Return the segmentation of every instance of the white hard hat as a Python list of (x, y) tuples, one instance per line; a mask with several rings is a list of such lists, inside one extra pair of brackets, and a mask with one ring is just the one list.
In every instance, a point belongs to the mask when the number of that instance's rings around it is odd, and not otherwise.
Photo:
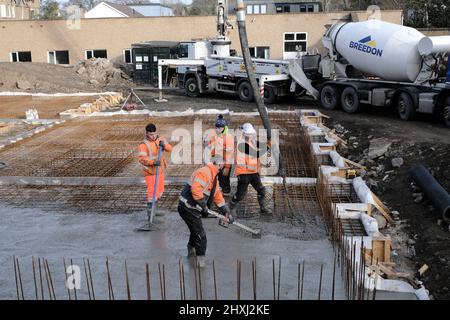
[(244, 123), (246, 124), (243, 124), (242, 128), (243, 130), (243, 134), (248, 135), (252, 135), (256, 134), (256, 131), (252, 125), (253, 124), (248, 123)]

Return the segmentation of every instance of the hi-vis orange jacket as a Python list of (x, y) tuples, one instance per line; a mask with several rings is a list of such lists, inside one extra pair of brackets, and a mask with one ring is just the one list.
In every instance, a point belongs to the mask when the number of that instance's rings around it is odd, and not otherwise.
[(218, 173), (218, 169), (211, 163), (208, 163), (207, 165), (194, 171), (192, 175), (189, 183), (191, 187), (191, 192), (194, 200), (200, 200), (204, 198), (204, 195), (211, 197), (212, 196), (215, 204), (219, 207), (225, 206), (225, 201), (223, 197), (221, 189), (218, 182), (217, 182), (215, 191), (214, 195), (210, 194), (212, 189), (214, 178)]
[[(238, 146), (236, 154), (236, 163), (235, 172), (236, 176), (243, 174), (251, 174), (258, 173), (260, 169), (260, 164), (257, 152), (250, 152), (247, 155), (243, 150), (239, 150)], [(251, 150), (257, 150), (253, 142), (249, 141), (247, 142)], [(240, 141), (243, 145), (246, 141)]]
[[(159, 137), (154, 141), (150, 141), (146, 139), (139, 145), (138, 150), (138, 155), (139, 161), (143, 168), (145, 176), (156, 175), (156, 168), (153, 163), (158, 159), (159, 142), (162, 140), (167, 141), (161, 137)], [(162, 153), (160, 161), (161, 161), (160, 166), (160, 173), (163, 173), (167, 165), (167, 160)], [(167, 142), (164, 146), (163, 150), (169, 152), (172, 150), (172, 146)]]
[(210, 154), (213, 159), (216, 156), (223, 158), (225, 165), (229, 167), (233, 164), (234, 160), (234, 137), (228, 130), (228, 128), (226, 128), (224, 133), (219, 135), (215, 134), (211, 134), (206, 140), (206, 147), (205, 152), (210, 150)]

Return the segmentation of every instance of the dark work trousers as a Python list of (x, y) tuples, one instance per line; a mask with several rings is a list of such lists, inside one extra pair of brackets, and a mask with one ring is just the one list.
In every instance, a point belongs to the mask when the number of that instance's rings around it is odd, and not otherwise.
[(246, 195), (249, 183), (253, 188), (257, 191), (258, 197), (258, 201), (262, 201), (259, 199), (264, 199), (266, 192), (265, 188), (261, 181), (260, 175), (257, 173), (252, 174), (242, 174), (238, 176), (238, 183), (237, 190), (235, 194), (232, 199), (232, 203), (236, 203), (242, 200)]
[(202, 217), (200, 213), (196, 210), (188, 208), (182, 203), (179, 203), (178, 207), (178, 211), (181, 217), (187, 225), (190, 231), (190, 235), (189, 240), (187, 244), (195, 248), (197, 256), (204, 256), (206, 253), (207, 243), (207, 239), (205, 231), (202, 224)]
[[(227, 175), (229, 176), (224, 176), (222, 173), (222, 171), (219, 171), (218, 180), (221, 188), (224, 193), (229, 193), (231, 192), (230, 179), (230, 174)], [(231, 172), (231, 167), (230, 170)]]

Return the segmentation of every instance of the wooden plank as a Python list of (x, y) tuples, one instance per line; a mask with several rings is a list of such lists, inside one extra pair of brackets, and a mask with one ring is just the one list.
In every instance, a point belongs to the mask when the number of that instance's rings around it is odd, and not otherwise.
[(373, 204), (387, 220), (388, 222), (393, 223), (394, 223), (394, 221), (390, 214), (390, 210), (386, 207), (376, 195), (372, 192), (372, 198), (373, 198), (375, 203)]
[(344, 158), (343, 158), (345, 162), (349, 164), (364, 170), (367, 170), (367, 167), (363, 166), (348, 159)]

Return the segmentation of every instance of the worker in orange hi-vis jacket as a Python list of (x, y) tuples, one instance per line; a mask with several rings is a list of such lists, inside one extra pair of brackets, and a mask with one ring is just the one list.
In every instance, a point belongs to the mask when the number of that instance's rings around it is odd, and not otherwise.
[[(172, 146), (162, 137), (158, 136), (155, 124), (150, 123), (145, 127), (146, 133), (145, 138), (138, 148), (138, 155), (139, 161), (142, 166), (144, 172), (147, 189), (147, 210), (151, 210), (153, 194), (154, 194), (155, 183), (157, 170), (159, 170), (158, 181), (156, 187), (155, 201), (157, 201), (162, 195), (164, 191), (164, 173), (167, 166), (167, 161), (163, 154), (161, 154), (160, 161), (158, 161), (158, 153), (161, 146), (163, 151), (169, 152), (172, 150)], [(157, 211), (155, 215), (162, 215)]]
[(218, 180), (224, 196), (230, 195), (231, 190), (230, 181), (230, 177), (233, 161), (234, 163), (234, 136), (228, 129), (227, 122), (220, 114), (215, 122), (215, 128), (214, 132), (206, 137), (205, 142), (205, 164), (217, 157), (224, 161), (223, 169), (219, 173)]
[(203, 268), (205, 265), (205, 257), (207, 246), (207, 240), (205, 231), (202, 222), (202, 218), (208, 217), (208, 211), (213, 202), (224, 216), (223, 221), (230, 224), (234, 219), (230, 214), (230, 209), (226, 204), (220, 187), (218, 184), (218, 179), (219, 171), (223, 168), (223, 164), (216, 158), (213, 163), (209, 163), (205, 166), (198, 169), (193, 172), (191, 179), (187, 182), (182, 190), (179, 198), (178, 211), (180, 215), (190, 230), (190, 236), (187, 246), (189, 258), (196, 257), (198, 266)]

